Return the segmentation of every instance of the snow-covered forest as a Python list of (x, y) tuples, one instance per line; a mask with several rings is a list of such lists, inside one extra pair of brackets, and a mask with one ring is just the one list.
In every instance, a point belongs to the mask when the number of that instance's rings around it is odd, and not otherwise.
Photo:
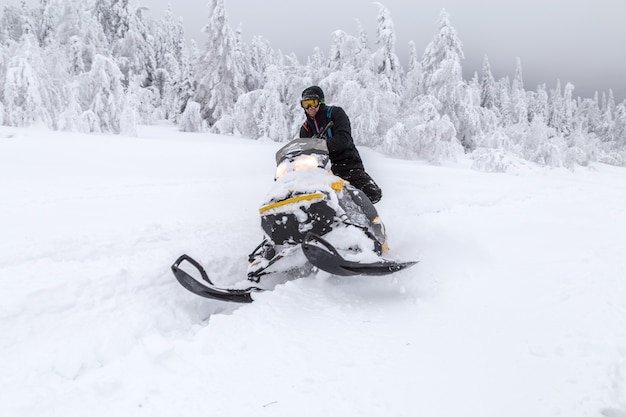
[(163, 19), (155, 20), (144, 8), (132, 6), (128, 0), (41, 0), (38, 7), (5, 6), (0, 17), (0, 125), (16, 126), (44, 125), (55, 130), (135, 135), (137, 126), (167, 118), (184, 131), (209, 131), (221, 134), (236, 133), (250, 138), (283, 141), (294, 137), (303, 118), (298, 99), (303, 88), (316, 83), (324, 89), (329, 103), (342, 106), (351, 118), (354, 141), (391, 155), (434, 162), (453, 160), (465, 152), (474, 160), (474, 168), (487, 171), (506, 171), (509, 167), (530, 162), (548, 166), (574, 167), (596, 161), (626, 167), (626, 101), (617, 104), (611, 91), (584, 98), (575, 96), (573, 84), (555, 79), (554, 85), (524, 86), (521, 58), (514, 75), (495, 80), (486, 55), (481, 73), (468, 80), (462, 76), (463, 46), (446, 12), (442, 11), (432, 40), (421, 55), (412, 43), (408, 67), (404, 68), (396, 54), (395, 30), (390, 10), (378, 3), (376, 37), (371, 39), (362, 27), (356, 35), (335, 31), (333, 42), (326, 51), (316, 48), (304, 63), (294, 55), (275, 50), (262, 36), (254, 36), (250, 44), (244, 42), (241, 30), (232, 29), (222, 0), (209, 0), (203, 46), (186, 40), (182, 21), (167, 10)]

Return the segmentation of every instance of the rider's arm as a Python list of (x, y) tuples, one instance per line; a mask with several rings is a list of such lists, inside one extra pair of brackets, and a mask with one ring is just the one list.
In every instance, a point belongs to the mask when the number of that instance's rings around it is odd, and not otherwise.
[(332, 133), (332, 137), (327, 140), (329, 151), (339, 151), (354, 146), (353, 140), (351, 134), (351, 127), (349, 119), (344, 110), (340, 107), (333, 107), (331, 115), (331, 120), (333, 121), (333, 125), (331, 129)]

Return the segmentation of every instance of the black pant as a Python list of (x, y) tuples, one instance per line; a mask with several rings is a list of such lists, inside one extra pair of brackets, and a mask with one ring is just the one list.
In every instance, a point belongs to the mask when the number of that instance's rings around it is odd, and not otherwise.
[(355, 187), (363, 191), (370, 200), (374, 204), (381, 200), (382, 196), (382, 191), (372, 178), (362, 169), (353, 169), (344, 173), (336, 174), (347, 181)]

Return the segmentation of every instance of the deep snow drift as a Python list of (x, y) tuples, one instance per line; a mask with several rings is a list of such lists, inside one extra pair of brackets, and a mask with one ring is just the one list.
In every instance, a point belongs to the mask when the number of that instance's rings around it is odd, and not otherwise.
[(202, 261), (214, 280), (227, 285), (245, 277), (247, 255), (261, 240), (258, 208), (271, 185), (277, 144), (206, 134), (182, 134), (170, 126), (143, 127), (139, 138), (58, 133), (43, 130), (0, 128), (0, 416), (8, 416), (368, 416), (500, 416), (517, 417), (626, 416), (626, 170), (602, 165), (570, 171), (521, 167), (511, 174), (486, 174), (469, 169), (467, 161), (445, 167), (392, 159), (365, 148), (361, 150), (366, 166), (385, 192), (377, 207), (386, 224), (393, 255), (405, 259), (420, 258), (420, 264), (392, 277), (309, 277), (278, 286), (273, 292), (258, 294), (253, 305), (231, 305), (199, 298), (180, 287), (168, 268), (183, 251)]

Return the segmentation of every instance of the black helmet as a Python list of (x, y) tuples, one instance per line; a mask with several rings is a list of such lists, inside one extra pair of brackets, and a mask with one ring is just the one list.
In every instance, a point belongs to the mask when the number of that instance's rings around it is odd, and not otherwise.
[(302, 96), (301, 100), (312, 99), (317, 99), (322, 103), (324, 103), (324, 94), (322, 89), (318, 86), (312, 86), (307, 88), (302, 92)]

